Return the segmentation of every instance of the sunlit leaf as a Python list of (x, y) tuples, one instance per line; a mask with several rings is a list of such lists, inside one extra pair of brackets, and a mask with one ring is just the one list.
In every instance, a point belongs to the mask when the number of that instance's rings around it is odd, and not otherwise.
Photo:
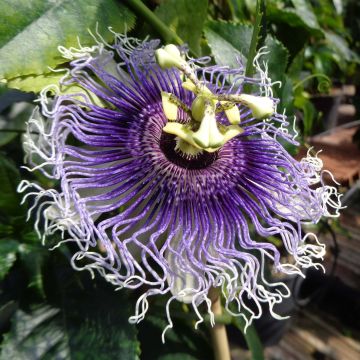
[[(37, 75), (30, 75), (11, 79), (7, 82), (8, 87), (18, 89), (27, 92), (31, 91), (37, 93), (44, 89), (46, 87), (48, 87), (48, 95), (61, 94), (82, 94), (86, 95), (90, 98), (92, 103), (100, 106), (104, 106), (104, 102), (92, 92), (88, 91), (79, 85), (75, 83), (66, 86), (58, 84), (64, 76), (64, 72), (52, 72), (50, 73), (43, 74)], [(82, 96), (77, 97), (81, 100), (83, 100)], [(0, 143), (1, 146), (1, 140)]]
[(95, 43), (88, 30), (95, 32), (97, 25), (100, 34), (108, 41), (112, 40), (113, 34), (108, 31), (108, 27), (112, 27), (114, 31), (121, 32), (131, 29), (134, 24), (134, 16), (120, 1), (112, 0), (30, 0), (26, 1), (20, 0), (3, 0), (1, 4), (0, 23), (0, 79), (4, 78), (8, 79), (25, 75), (47, 73), (50, 67), (54, 67), (66, 60), (59, 55), (57, 48), (60, 45), (67, 47), (79, 47), (78, 38), (83, 46)]

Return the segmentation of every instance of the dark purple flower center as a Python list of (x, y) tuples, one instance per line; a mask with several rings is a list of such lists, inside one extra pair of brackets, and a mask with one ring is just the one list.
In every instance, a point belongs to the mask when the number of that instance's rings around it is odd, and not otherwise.
[(176, 136), (162, 132), (160, 140), (160, 148), (168, 160), (176, 165), (189, 170), (194, 169), (203, 169), (211, 165), (214, 161), (218, 159), (218, 152), (211, 153), (204, 151), (197, 155), (193, 157), (189, 157), (189, 156), (176, 149)]

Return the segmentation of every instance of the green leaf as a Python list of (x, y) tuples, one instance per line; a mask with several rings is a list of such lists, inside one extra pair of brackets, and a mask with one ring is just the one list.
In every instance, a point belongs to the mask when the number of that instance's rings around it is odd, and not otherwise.
[[(208, 335), (205, 331), (207, 326), (200, 327), (196, 331), (194, 328), (194, 319), (191, 315), (181, 310), (181, 303), (176, 303), (172, 304), (172, 319), (174, 323), (173, 328), (168, 330), (165, 335), (165, 343), (162, 345), (161, 338), (162, 332), (168, 324), (166, 320), (164, 311), (167, 298), (163, 299), (158, 299), (156, 305), (149, 309), (149, 314), (145, 317), (144, 321), (139, 324), (139, 338), (141, 342), (142, 354), (148, 354), (148, 357), (144, 356), (144, 359), (190, 359), (212, 359), (212, 350), (211, 345), (208, 339)], [(190, 317), (184, 317), (188, 314)]]
[(0, 360), (15, 359), (19, 360), (40, 359), (94, 359), (98, 360), (117, 359), (132, 360), (138, 358), (139, 348), (136, 338), (136, 328), (128, 323), (129, 308), (125, 303), (117, 304), (113, 303), (109, 304), (105, 298), (103, 303), (99, 302), (90, 311), (89, 304), (96, 304), (90, 297), (85, 304), (86, 311), (78, 300), (76, 307), (53, 308), (47, 305), (40, 305), (30, 313), (18, 310), (12, 320), (11, 331), (4, 336)]
[(295, 8), (296, 13), (309, 28), (315, 29), (319, 29), (320, 27), (313, 9), (310, 2), (309, 1), (301, 0), (292, 0), (292, 2)]
[(284, 7), (280, 7), (279, 2), (273, 1), (267, 4), (267, 17), (271, 22), (278, 23), (283, 23), (288, 24), (293, 27), (297, 27), (304, 28), (313, 34), (321, 36), (322, 32), (321, 28), (310, 6), (311, 5), (306, 5), (306, 3), (302, 1), (298, 3), (296, 8)]
[[(242, 59), (244, 65), (246, 64), (246, 60), (249, 53), (250, 44), (252, 36), (252, 27), (246, 25), (215, 21), (211, 21), (206, 24), (205, 30), (205, 34), (217, 64), (222, 66), (239, 67), (238, 58)], [(268, 53), (262, 57), (262, 61), (268, 62), (269, 75), (273, 81), (280, 80), (286, 69), (288, 58), (288, 51), (279, 41), (272, 36), (268, 35), (265, 40), (265, 44)]]
[[(285, 73), (282, 78), (278, 79), (281, 81), (282, 85), (281, 87), (276, 87), (274, 92), (276, 96), (280, 99), (280, 103), (278, 104), (277, 111), (279, 113), (285, 112), (287, 119), (290, 124), (288, 127), (288, 131), (290, 135), (294, 136), (299, 132), (297, 128), (294, 128), (295, 115), (294, 100), (294, 96), (293, 83), (289, 76), (288, 77)], [(297, 154), (298, 150), (298, 146), (292, 144), (287, 141), (282, 141), (279, 137), (279, 140), (286, 150), (292, 155)], [(300, 141), (300, 135), (298, 134), (297, 140)]]
[(0, 223), (0, 238), (4, 237), (8, 237), (8, 236), (13, 234), (13, 228), (12, 226), (8, 224)]
[(14, 301), (15, 300), (10, 300), (2, 305), (0, 308), (0, 325), (1, 327), (6, 326), (9, 321), (17, 309), (18, 307), (18, 302)]
[[(43, 268), (46, 258), (50, 255), (47, 249), (41, 245), (40, 240), (34, 231), (30, 233), (26, 234), (22, 240), (23, 242), (19, 248), (19, 254), (21, 261), (25, 268), (29, 278), (29, 282), (28, 287), (35, 289), (41, 298), (45, 298), (45, 295), (43, 279)], [(36, 243), (32, 244), (24, 243), (30, 240), (32, 243), (31, 238), (36, 238)]]
[(208, 0), (199, 0), (195, 1), (191, 0), (164, 0), (155, 10), (155, 14), (172, 30), (179, 35), (179, 37), (187, 43), (192, 51), (200, 55), (200, 48), (201, 36), (207, 13)]
[(17, 241), (8, 239), (1, 239), (0, 242), (0, 281), (5, 277), (12, 266), (16, 260), (16, 253), (20, 244)]
[[(29, 119), (34, 107), (33, 105), (26, 102), (18, 102), (20, 103), (15, 103), (11, 106), (11, 110), (6, 114), (0, 116), (0, 147), (6, 145), (14, 139), (20, 133), (25, 130), (25, 122)], [(14, 129), (16, 131), (10, 131)]]
[[(100, 106), (104, 106), (104, 102), (92, 92), (88, 91), (79, 85), (75, 83), (68, 85), (59, 85), (60, 80), (63, 78), (64, 74), (63, 72), (53, 72), (49, 73), (37, 75), (33, 75), (18, 77), (11, 79), (7, 82), (8, 87), (21, 90), (27, 92), (33, 92), (38, 93), (47, 86), (51, 85), (55, 85), (59, 88), (59, 92), (56, 94), (85, 94), (90, 98), (92, 103)], [(49, 93), (55, 94), (54, 88), (49, 88)], [(79, 99), (84, 100), (80, 96)], [(0, 141), (0, 147), (1, 145), (1, 139)]]
[(252, 26), (216, 21), (209, 21), (206, 25), (204, 32), (217, 64), (223, 66), (229, 66), (234, 68), (238, 68), (239, 64), (237, 59), (241, 59), (245, 66), (252, 35)]
[(51, 73), (46, 73), (38, 75), (35, 74), (26, 76), (16, 77), (8, 80), (7, 85), (10, 88), (21, 90), (25, 92), (33, 92), (37, 93), (41, 91), (45, 87), (51, 85), (57, 85), (62, 77), (64, 76), (64, 73), (53, 72)]
[(246, 12), (247, 10), (246, 1), (240, 0), (227, 0), (227, 5), (232, 16), (232, 20), (234, 21), (238, 21), (242, 19), (246, 18)]
[(7, 88), (5, 84), (2, 82), (0, 82), (0, 96), (7, 92)]
[(304, 57), (305, 49), (304, 47), (301, 51), (296, 54), (291, 63), (289, 66), (287, 73), (290, 78), (295, 81), (299, 79), (301, 74), (302, 69), (303, 71), (304, 61), (305, 60)]
[(20, 206), (21, 199), (20, 195), (16, 191), (17, 187), (20, 181), (20, 178), (18, 170), (13, 163), (9, 160), (2, 154), (0, 154), (0, 182), (1, 186), (0, 197), (0, 214), (2, 213), (5, 215), (15, 215), (22, 214), (23, 211)]
[(314, 122), (316, 119), (316, 110), (314, 106), (307, 96), (304, 95), (307, 93), (302, 92), (296, 96), (294, 102), (295, 106), (300, 109), (302, 110), (303, 115), (302, 119), (303, 123), (303, 132), (302, 132), (304, 137), (309, 136), (311, 135), (314, 124)]
[(347, 41), (342, 37), (334, 33), (329, 31), (325, 31), (325, 35), (327, 43), (328, 43), (330, 48), (338, 55), (339, 59), (338, 63), (341, 68), (341, 64), (344, 64), (344, 60), (349, 62), (351, 61), (355, 61), (359, 62), (359, 56), (349, 48)]
[[(255, 71), (254, 63), (254, 59), (256, 55), (259, 48), (260, 31), (266, 23), (263, 18), (264, 12), (265, 7), (264, 0), (256, 0), (256, 10), (255, 17), (250, 45), (249, 52), (247, 58), (245, 74), (246, 77), (252, 77)], [(245, 92), (249, 92), (251, 89), (251, 84), (245, 84), (244, 89)], [(265, 37), (264, 32), (261, 33), (262, 41)]]
[(64, 333), (56, 320), (61, 310), (52, 308), (48, 306), (44, 306), (39, 308), (32, 313), (28, 314), (20, 310), (17, 311), (13, 317), (11, 331), (5, 335), (0, 356), (1, 360), (10, 359), (17, 359), (19, 360), (44, 358), (49, 351), (53, 352), (55, 350), (60, 355), (58, 359), (67, 359), (67, 352), (66, 343), (64, 343)]
[(119, 32), (131, 29), (134, 24), (135, 17), (127, 8), (115, 0), (32, 0), (26, 1), (20, 0), (3, 0), (1, 4), (0, 27), (0, 79), (10, 79), (16, 77), (33, 74), (41, 74), (49, 71), (49, 66), (53, 67), (66, 61), (59, 53), (57, 49), (59, 45), (67, 47), (78, 47), (78, 37), (82, 46), (91, 45), (96, 42), (89, 33), (88, 28), (94, 33), (98, 24), (99, 33), (109, 42), (114, 38), (112, 33), (108, 31), (108, 27), (112, 27), (114, 31)]
[(267, 48), (266, 50), (269, 54), (264, 55), (261, 60), (267, 62), (268, 66), (268, 73), (270, 78), (274, 81), (280, 81), (282, 78), (286, 70), (289, 55), (287, 50), (282, 43), (270, 35), (268, 35), (265, 40), (265, 45)]
[(281, 81), (281, 87), (277, 87), (274, 89), (276, 94), (275, 94), (280, 100), (280, 102), (278, 106), (278, 113), (283, 113), (284, 109), (285, 110), (288, 117), (294, 115), (294, 105), (293, 107), (294, 95), (293, 84), (292, 80), (288, 76), (284, 74), (279, 80)]

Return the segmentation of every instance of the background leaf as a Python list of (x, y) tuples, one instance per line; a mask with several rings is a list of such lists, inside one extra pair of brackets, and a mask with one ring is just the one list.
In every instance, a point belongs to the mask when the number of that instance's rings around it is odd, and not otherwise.
[[(25, 131), (25, 122), (29, 119), (34, 108), (33, 105), (26, 102), (19, 102), (13, 104), (9, 110), (0, 115), (0, 147), (5, 145), (10, 142), (23, 131)], [(1, 102), (1, 96), (0, 99)]]
[(1, 239), (0, 242), (0, 280), (4, 280), (3, 279), (7, 274), (10, 269), (16, 260), (16, 253), (20, 244), (17, 241), (9, 239)]
[(0, 153), (0, 182), (1, 186), (0, 197), (0, 215), (13, 215), (22, 214), (23, 210), (20, 206), (21, 197), (16, 191), (16, 189), (20, 180), (19, 172), (13, 163), (7, 159), (4, 155)]
[(316, 17), (313, 10), (310, 2), (309, 1), (301, 0), (292, 0), (292, 2), (295, 8), (295, 12), (308, 27), (308, 28), (313, 29), (320, 29), (320, 27)]
[(238, 59), (241, 59), (245, 65), (246, 58), (248, 54), (252, 35), (252, 26), (216, 21), (211, 21), (206, 24), (206, 26), (204, 30), (206, 38), (214, 56), (215, 60), (218, 65), (229, 66), (235, 68), (239, 67)]
[(142, 352), (141, 357), (142, 360), (151, 360), (155, 359), (159, 360), (172, 359), (211, 359), (213, 355), (208, 333), (205, 323), (196, 330), (194, 329), (195, 319), (190, 313), (184, 311), (181, 303), (176, 303), (172, 304), (172, 320), (174, 324), (173, 328), (168, 330), (165, 335), (165, 343), (161, 343), (161, 336), (168, 323), (165, 317), (164, 309), (168, 298), (163, 299), (158, 299), (155, 306), (149, 308), (149, 313), (145, 318), (138, 326)]
[[(91, 296), (86, 299), (82, 296), (74, 299), (65, 300), (62, 307), (54, 307), (47, 305), (38, 305), (32, 312), (28, 313), (22, 310), (18, 310), (13, 317), (11, 329), (4, 337), (0, 359), (5, 360), (11, 359), (24, 360), (51, 359), (92, 359), (103, 360), (112, 359), (133, 360), (138, 358), (139, 345), (136, 339), (136, 328), (128, 323), (127, 318), (130, 314), (129, 308), (124, 301), (117, 303), (110, 296), (100, 292), (91, 292)], [(78, 306), (81, 300), (85, 301), (83, 307)]]
[[(237, 24), (215, 21), (211, 21), (207, 23), (204, 32), (217, 64), (220, 65), (234, 67), (239, 67), (238, 59), (242, 60), (244, 65), (246, 65), (246, 58), (248, 55), (252, 34), (252, 27), (247, 25)], [(288, 60), (288, 51), (281, 43), (272, 36), (268, 35), (265, 40), (265, 44), (267, 53), (261, 58), (261, 62), (268, 63), (268, 71), (270, 78), (274, 81), (280, 80), (285, 72)]]
[(18, 310), (12, 320), (12, 328), (10, 333), (6, 334), (2, 348), (0, 359), (4, 359), (33, 360), (43, 358), (51, 349), (56, 351), (58, 355), (58, 359), (66, 359), (66, 348), (63, 340), (63, 333), (59, 325), (51, 321), (59, 314), (59, 309), (55, 309), (48, 306), (45, 306), (38, 309), (31, 314)]
[(268, 73), (270, 78), (274, 81), (281, 81), (283, 74), (285, 74), (288, 61), (288, 55), (289, 57), (288, 51), (281, 42), (276, 39), (270, 35), (268, 35), (265, 40), (266, 51), (269, 52), (261, 58), (261, 61), (267, 62), (268, 68)]
[[(346, 62), (355, 61), (359, 63), (359, 56), (349, 48), (346, 40), (342, 37), (330, 31), (325, 31), (325, 35), (327, 42), (329, 46), (338, 56), (338, 60), (337, 62), (340, 67), (345, 66)], [(344, 60), (346, 61), (345, 63)]]
[(297, 4), (294, 8), (288, 7), (281, 7), (281, 3), (274, 1), (268, 2), (267, 11), (267, 19), (276, 23), (282, 22), (290, 25), (293, 27), (298, 27), (307, 29), (310, 32), (317, 35), (322, 35), (322, 30), (318, 23), (317, 19), (314, 14), (309, 4), (304, 1), (293, 1)]
[(88, 29), (94, 32), (98, 24), (99, 33), (108, 41), (112, 40), (113, 34), (108, 31), (109, 25), (118, 33), (133, 28), (135, 17), (131, 12), (118, 1), (112, 0), (60, 0), (56, 1), (46, 0), (3, 0), (1, 4), (0, 25), (0, 79), (9, 79), (20, 76), (34, 74), (41, 74), (49, 71), (49, 66), (53, 67), (66, 61), (60, 55), (57, 48), (60, 44), (66, 47), (78, 47), (77, 35), (82, 46), (94, 44), (94, 40), (89, 33)]
[(200, 46), (201, 36), (207, 13), (208, 0), (199, 0), (195, 1), (191, 0), (165, 0), (155, 9), (155, 14), (189, 45), (190, 49), (194, 51), (195, 53), (200, 54)]

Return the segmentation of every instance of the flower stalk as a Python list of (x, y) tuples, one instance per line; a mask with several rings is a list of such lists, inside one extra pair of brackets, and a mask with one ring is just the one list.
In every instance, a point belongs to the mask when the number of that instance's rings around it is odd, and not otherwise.
[[(231, 358), (230, 354), (230, 350), (225, 324), (223, 323), (215, 323), (215, 325), (210, 328), (211, 338), (214, 352), (214, 356), (215, 360), (230, 360)], [(209, 296), (212, 301), (211, 309), (215, 317), (219, 317), (222, 316), (221, 296), (217, 288), (211, 288), (209, 292)]]
[[(262, 9), (265, 8), (263, 0), (257, 0), (256, 5), (256, 11), (255, 22), (253, 27), (253, 31), (247, 61), (245, 73), (245, 76), (252, 77), (255, 71), (255, 68), (253, 62), (256, 55), (257, 51), (259, 36), (262, 24), (262, 20), (263, 14)], [(251, 84), (245, 84), (244, 89), (245, 92), (251, 92)]]
[(163, 22), (159, 18), (140, 0), (124, 0), (134, 12), (139, 15), (149, 23), (153, 26), (153, 27), (166, 42), (171, 43), (175, 42), (176, 44), (180, 45), (184, 43), (184, 41)]

